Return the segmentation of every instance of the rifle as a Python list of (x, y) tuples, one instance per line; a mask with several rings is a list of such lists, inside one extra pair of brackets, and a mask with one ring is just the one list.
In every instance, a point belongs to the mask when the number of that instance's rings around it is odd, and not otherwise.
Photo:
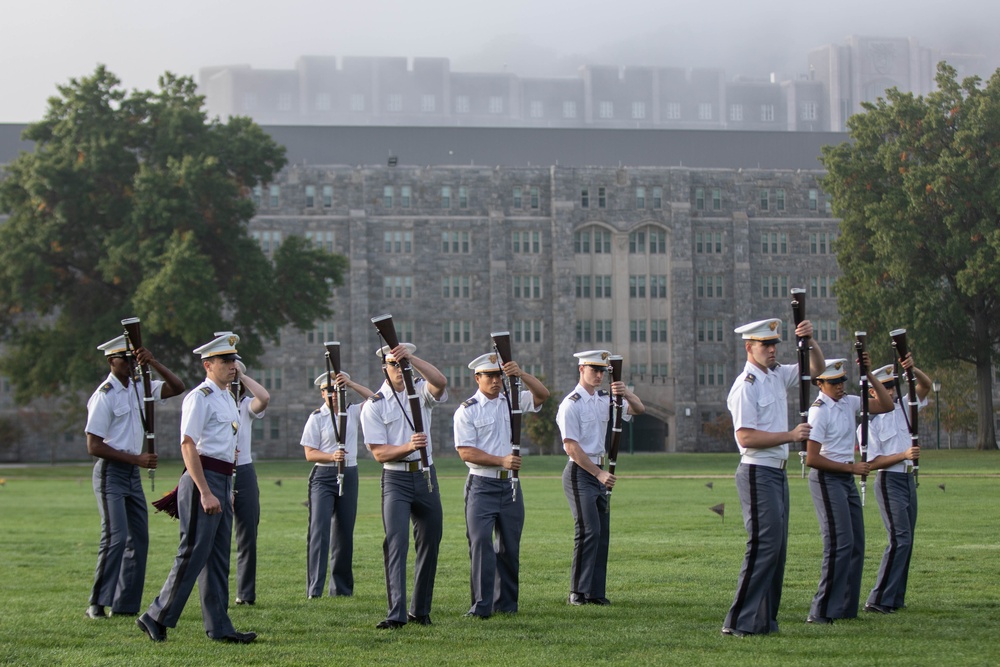
[[(908, 398), (909, 415), (908, 424), (911, 437), (911, 446), (919, 446), (918, 437), (918, 400), (916, 392), (916, 378), (912, 368), (905, 369), (908, 387)], [(908, 353), (906, 333), (906, 329), (897, 329), (890, 332), (893, 347), (900, 362), (905, 359)], [(919, 486), (918, 478), (919, 468), (919, 458), (914, 458), (913, 462), (914, 486)]]
[[(142, 378), (144, 396), (140, 410), (140, 415), (145, 433), (145, 452), (149, 454), (155, 454), (154, 401), (151, 391), (151, 370), (148, 364), (142, 364), (140, 368), (136, 366), (135, 351), (142, 347), (140, 323), (140, 318), (132, 317), (121, 320), (124, 330), (126, 346), (126, 355), (133, 371), (138, 371)], [(148, 468), (148, 475), (151, 486), (151, 492), (155, 492), (155, 468)], [(136, 378), (133, 372), (133, 385), (138, 400), (138, 388), (135, 384)]]
[[(800, 423), (806, 423), (808, 418), (810, 386), (812, 378), (809, 368), (809, 358), (810, 348), (809, 339), (804, 337), (797, 337), (798, 364), (800, 377), (799, 384), (799, 405)], [(802, 288), (791, 288), (791, 292), (793, 299), (791, 303), (794, 323), (796, 328), (806, 319), (805, 310), (806, 290)], [(801, 464), (801, 476), (805, 478), (805, 465), (807, 441), (802, 441), (799, 455)]]
[[(616, 467), (616, 461), (619, 450), (622, 430), (623, 414), (623, 407), (621, 395), (612, 394), (612, 413), (613, 413), (611, 442), (608, 455), (609, 465), (609, 473), (614, 476)], [(623, 357), (613, 354), (609, 359), (609, 367), (611, 371), (612, 383), (621, 381)], [(611, 489), (607, 489), (608, 502), (610, 506)]]
[[(867, 376), (868, 370), (863, 357), (865, 352), (866, 332), (862, 331), (855, 331), (856, 340), (855, 345), (860, 375), (861, 409), (861, 435), (859, 447), (862, 463), (867, 462), (869, 429), (869, 390)], [(866, 483), (867, 475), (862, 475), (860, 484), (861, 492), (861, 504), (864, 508), (866, 496)]]
[[(346, 405), (347, 395), (346, 388), (335, 384), (335, 380), (341, 371), (340, 343), (336, 341), (324, 342), (327, 373), (327, 379), (336, 391), (338, 408), (336, 418), (333, 413), (332, 392), (328, 391), (326, 400), (339, 450), (346, 452), (346, 440), (347, 418)], [(341, 460), (337, 464), (338, 472), (338, 496), (342, 496), (345, 470), (345, 461)]]
[[(520, 397), (520, 378), (515, 376), (506, 378), (509, 385), (509, 407), (511, 434), (511, 451), (514, 456), (520, 456), (521, 423), (522, 413), (519, 403)], [(501, 368), (507, 362), (512, 360), (510, 333), (507, 331), (491, 332), (493, 344), (498, 357)], [(518, 469), (514, 469), (511, 476), (512, 498), (516, 502), (519, 483)]]
[[(407, 360), (403, 359), (398, 362), (406, 390), (410, 411), (409, 423), (414, 433), (424, 433), (420, 397), (415, 393), (412, 370)], [(399, 345), (397, 334), (393, 323), (391, 314), (382, 314), (371, 319), (379, 334), (389, 348), (393, 349)], [(426, 481), (429, 492), (433, 492), (433, 484), (431, 479), (426, 446), (420, 450), (420, 468)]]

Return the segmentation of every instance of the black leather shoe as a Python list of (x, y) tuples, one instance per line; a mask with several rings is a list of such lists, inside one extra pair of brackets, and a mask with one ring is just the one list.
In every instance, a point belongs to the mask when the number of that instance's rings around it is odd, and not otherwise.
[(111, 617), (134, 617), (138, 616), (138, 612), (128, 612), (111, 610)]
[(469, 618), (484, 620), (488, 619), (491, 616), (487, 615), (483, 615), (477, 614), (471, 611), (467, 611), (463, 616)]
[(248, 644), (254, 642), (258, 635), (254, 632), (243, 632), (235, 631), (231, 634), (217, 638), (211, 638), (215, 641), (240, 644)]
[(161, 642), (166, 640), (167, 631), (166, 627), (155, 620), (148, 613), (143, 614), (136, 619), (136, 625), (145, 632), (149, 639), (155, 642)]
[(584, 595), (579, 593), (570, 593), (568, 600), (568, 604), (575, 606), (581, 606), (587, 603), (587, 601)]
[(750, 636), (754, 633), (744, 632), (734, 628), (724, 627), (721, 630), (721, 634), (725, 636), (730, 636), (740, 638)]
[(587, 598), (586, 601), (587, 604), (593, 604), (603, 606), (611, 606), (611, 601), (604, 597), (599, 597), (597, 598)]
[(417, 623), (421, 625), (428, 626), (433, 624), (429, 615), (414, 615), (408, 613), (407, 615), (409, 621)]
[(889, 614), (894, 613), (895, 609), (887, 606), (874, 604), (865, 604), (864, 609), (865, 612), (884, 614)]
[(255, 601), (249, 600), (245, 600), (238, 598), (235, 599), (235, 604), (238, 605), (246, 605), (253, 606), (255, 603)]
[(810, 624), (825, 625), (830, 625), (834, 623), (834, 619), (826, 617), (810, 615), (806, 618), (806, 622)]
[(88, 618), (95, 619), (106, 619), (105, 608), (100, 605), (89, 605), (85, 613)]
[(403, 622), (389, 619), (385, 619), (377, 624), (375, 627), (378, 629), (397, 629), (402, 627), (406, 624)]

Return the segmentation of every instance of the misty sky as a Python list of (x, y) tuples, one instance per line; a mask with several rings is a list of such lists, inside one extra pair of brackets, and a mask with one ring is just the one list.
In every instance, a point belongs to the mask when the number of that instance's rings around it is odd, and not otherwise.
[(1000, 40), (996, 40), (1000, 3), (994, 0), (840, 0), (824, 4), (802, 0), (672, 2), (668, 0), (613, 0), (606, 2), (555, 0), (361, 0), (176, 0), (167, 3), (144, 0), (5, 0), (0, 16), (0, 122), (29, 122), (41, 117), (58, 84), (92, 73), (98, 63), (106, 64), (129, 88), (153, 89), (164, 70), (196, 76), (202, 66), (242, 63), (261, 69), (291, 69), (299, 55), (428, 56), (449, 57), (455, 71), (504, 69), (522, 75), (570, 75), (582, 64), (650, 65), (725, 68), (728, 79), (738, 75), (766, 77), (772, 70), (787, 78), (805, 71), (807, 51), (853, 35), (916, 37), (921, 45), (948, 51), (983, 53), (991, 70), (1000, 66)]

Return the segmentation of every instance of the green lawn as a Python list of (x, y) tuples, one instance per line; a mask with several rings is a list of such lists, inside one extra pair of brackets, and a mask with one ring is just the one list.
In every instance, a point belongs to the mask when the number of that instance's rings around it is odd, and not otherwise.
[[(734, 483), (735, 455), (640, 455), (620, 457), (612, 510), (612, 540), (608, 593), (612, 607), (566, 606), (573, 525), (559, 478), (563, 457), (528, 457), (521, 476), (527, 511), (522, 553), (520, 614), (480, 621), (461, 617), (468, 606), (468, 559), (462, 507), (463, 464), (454, 458), (437, 462), (446, 519), (431, 627), (409, 625), (392, 633), (374, 629), (386, 608), (381, 552), (378, 468), (363, 460), (355, 559), (356, 592), (354, 598), (305, 599), (306, 480), (310, 467), (305, 461), (257, 462), (262, 502), (257, 606), (231, 609), (236, 628), (260, 633), (255, 645), (237, 646), (212, 643), (203, 634), (196, 592), (166, 644), (150, 643), (128, 617), (94, 622), (84, 616), (96, 558), (98, 518), (88, 465), (0, 469), (0, 535), (0, 663), (50, 665), (446, 665), (676, 664), (681, 665), (998, 665), (1000, 656), (995, 634), (1000, 625), (1000, 452), (926, 450), (922, 459), (919, 524), (906, 610), (890, 616), (866, 615), (825, 628), (803, 623), (818, 581), (822, 545), (808, 490), (796, 464), (790, 471), (792, 507), (790, 544), (779, 635), (739, 640), (718, 634), (733, 594), (745, 540)], [(151, 515), (151, 550), (144, 601), (151, 601), (164, 581), (177, 546), (177, 524), (162, 515)], [(872, 584), (886, 540), (870, 484), (863, 597)], [(157, 475), (157, 496), (172, 487), (181, 469), (174, 463), (162, 466)], [(708, 508), (725, 502), (724, 520)]]

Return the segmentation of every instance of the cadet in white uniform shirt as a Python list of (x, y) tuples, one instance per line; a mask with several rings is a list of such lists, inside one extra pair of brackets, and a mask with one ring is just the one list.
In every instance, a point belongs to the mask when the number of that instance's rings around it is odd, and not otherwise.
[[(844, 394), (847, 361), (843, 359), (827, 360), (826, 370), (815, 379), (821, 393), (809, 409), (808, 418), (811, 429), (807, 446), (806, 464), (812, 468), (809, 474), (809, 484), (823, 540), (824, 552), (818, 591), (813, 599), (806, 622), (815, 624), (829, 624), (840, 618), (855, 618), (858, 612), (865, 540), (863, 513), (854, 476), (869, 474), (868, 462), (855, 462), (855, 417), (861, 409), (861, 397)], [(891, 411), (893, 406), (889, 394), (868, 370), (868, 384), (874, 389), (877, 400), (869, 403), (869, 413), (873, 415)], [(866, 351), (864, 358), (867, 370), (868, 356)]]
[[(578, 360), (579, 381), (573, 391), (564, 398), (559, 407), (556, 419), (562, 436), (564, 450), (569, 458), (562, 475), (563, 485), (575, 523), (574, 546), (572, 560), (569, 605), (594, 604), (611, 605), (606, 595), (606, 580), (610, 533), (610, 510), (608, 494), (617, 479), (603, 468), (605, 461), (605, 443), (610, 413), (610, 394), (600, 388), (609, 367), (610, 351), (593, 350), (573, 354)], [(620, 381), (611, 384), (612, 393), (623, 396), (626, 403), (623, 419), (629, 421), (632, 415), (643, 414), (645, 409), (640, 399)]]
[(508, 361), (501, 371), (496, 354), (484, 354), (470, 363), (479, 390), (459, 407), (454, 416), (453, 427), (455, 447), (470, 471), (465, 488), (465, 511), (471, 563), (471, 607), (465, 616), (487, 618), (495, 612), (516, 613), (518, 608), (519, 547), (524, 521), (523, 493), (513, 494), (511, 480), (512, 471), (520, 469), (521, 458), (511, 453), (511, 402), (504, 391), (503, 376), (519, 378), (526, 388), (518, 394), (518, 406), (522, 412), (537, 412), (550, 393), (534, 376), (522, 371), (515, 361)]
[(206, 380), (185, 397), (181, 417), (181, 450), (186, 468), (177, 487), (177, 509), (179, 522), (180, 542), (172, 568), (159, 594), (145, 613), (136, 620), (137, 624), (152, 641), (165, 641), (168, 628), (175, 627), (196, 581), (198, 582), (204, 628), (210, 639), (234, 643), (249, 643), (255, 640), (256, 632), (236, 632), (228, 615), (228, 586), (233, 514), (233, 482), (240, 414), (229, 386), (236, 377), (237, 335), (227, 332), (193, 352), (200, 355), (206, 374)]
[[(99, 346), (111, 368), (106, 380), (89, 399), (86, 432), (88, 454), (98, 457), (93, 470), (92, 480), (101, 520), (101, 533), (94, 582), (86, 615), (93, 619), (106, 618), (105, 607), (110, 607), (112, 615), (136, 615), (140, 609), (145, 577), (148, 548), (148, 514), (139, 468), (157, 468), (157, 454), (143, 452), (145, 433), (142, 418), (145, 393), (143, 383), (132, 381), (132, 369), (126, 354), (126, 341), (124, 334)], [(148, 350), (140, 347), (135, 352), (135, 364), (149, 364), (165, 381), (156, 380), (151, 383), (151, 395), (157, 399), (164, 399), (180, 394), (184, 389), (183, 382), (156, 360)]]
[[(353, 596), (353, 537), (358, 501), (357, 436), (362, 404), (344, 405), (347, 417), (343, 450), (339, 447), (333, 423), (340, 409), (335, 384), (350, 387), (365, 400), (373, 394), (368, 388), (351, 381), (349, 373), (341, 372), (331, 380), (331, 375), (325, 372), (314, 380), (314, 385), (320, 388), (324, 404), (310, 415), (305, 425), (300, 443), (303, 447), (306, 460), (316, 463), (309, 477), (309, 512), (307, 542), (307, 598), (318, 598), (323, 595), (327, 574), (327, 560), (329, 556), (330, 576), (328, 591), (330, 596)], [(342, 493), (338, 484), (338, 461), (344, 461), (344, 476)]]
[[(905, 595), (917, 516), (917, 499), (916, 486), (913, 476), (913, 460), (919, 458), (920, 448), (912, 442), (909, 430), (908, 412), (900, 400), (891, 412), (873, 417), (869, 427), (868, 454), (870, 468), (878, 471), (875, 485), (876, 497), (888, 540), (880, 565), (876, 582), (867, 599), (865, 611), (877, 613), (891, 613), (905, 605)], [(911, 368), (915, 375), (918, 409), (927, 406), (926, 398), (932, 387), (932, 380), (922, 371), (913, 365), (912, 354), (901, 362), (904, 369)], [(892, 399), (898, 382), (891, 364), (877, 370), (874, 375), (886, 388)]]

